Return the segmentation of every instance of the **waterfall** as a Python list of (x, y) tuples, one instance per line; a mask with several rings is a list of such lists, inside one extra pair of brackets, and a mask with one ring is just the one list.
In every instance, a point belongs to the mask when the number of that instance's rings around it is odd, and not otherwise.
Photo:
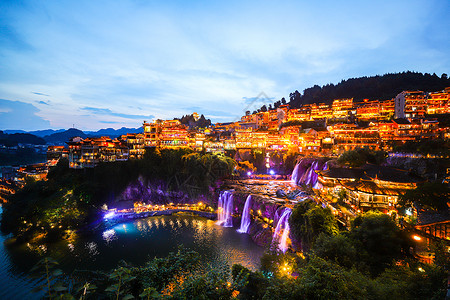
[(294, 168), (291, 176), (291, 180), (295, 183), (297, 184), (298, 179), (298, 175), (300, 166), (300, 162), (296, 164)]
[(248, 195), (248, 196), (245, 203), (241, 218), (241, 223), (240, 227), (237, 231), (240, 233), (248, 233), (248, 231), (251, 221), (250, 215), (251, 201), (251, 195)]
[[(277, 224), (275, 231), (273, 235), (273, 239), (272, 244), (278, 246), (278, 250), (279, 248), (283, 253), (287, 251), (288, 245), (288, 239), (290, 230), (289, 223), (289, 218), (292, 212), (290, 208), (286, 208), (280, 218)], [(284, 231), (281, 233), (282, 229)]]
[(302, 184), (309, 185), (314, 187), (318, 187), (317, 182), (318, 174), (314, 171), (319, 170), (325, 170), (328, 168), (328, 164), (326, 163), (322, 165), (319, 159), (314, 159), (311, 161), (311, 158), (304, 158), (299, 161), (296, 165), (293, 171), (291, 178), (294, 183), (298, 185)]
[(218, 204), (218, 221), (215, 223), (224, 227), (233, 227), (232, 219), (233, 201), (233, 195), (232, 191), (225, 191), (220, 194)]

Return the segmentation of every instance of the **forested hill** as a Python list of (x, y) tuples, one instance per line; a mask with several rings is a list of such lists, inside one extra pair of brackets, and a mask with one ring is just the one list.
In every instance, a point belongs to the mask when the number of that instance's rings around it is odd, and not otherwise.
[[(318, 102), (331, 104), (334, 99), (347, 98), (354, 98), (354, 102), (359, 102), (364, 99), (377, 100), (385, 100), (393, 98), (399, 93), (405, 90), (420, 90), (428, 92), (440, 91), (446, 87), (450, 87), (450, 80), (446, 74), (442, 74), (440, 77), (435, 74), (412, 72), (408, 72), (388, 74), (368, 77), (352, 78), (344, 80), (337, 84), (328, 84), (321, 87), (317, 85), (310, 88), (305, 89), (302, 94), (297, 91), (290, 94), (290, 106), (294, 108), (299, 107), (303, 104), (320, 103)], [(274, 104), (276, 108), (284, 101), (279, 101)]]

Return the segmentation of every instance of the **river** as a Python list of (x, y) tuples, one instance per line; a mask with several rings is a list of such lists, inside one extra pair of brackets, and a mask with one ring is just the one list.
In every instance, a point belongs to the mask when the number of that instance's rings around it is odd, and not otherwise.
[(178, 216), (161, 216), (127, 221), (85, 237), (77, 236), (70, 240), (63, 240), (55, 243), (32, 246), (28, 245), (10, 245), (6, 243), (7, 237), (0, 234), (0, 278), (1, 282), (0, 299), (28, 299), (39, 298), (39, 294), (30, 292), (37, 285), (37, 281), (30, 279), (28, 275), (29, 271), (36, 262), (43, 257), (50, 256), (59, 262), (62, 269), (69, 275), (74, 269), (85, 270), (110, 270), (117, 266), (118, 261), (122, 259), (134, 265), (140, 265), (154, 257), (165, 257), (168, 252), (176, 251), (181, 243), (186, 248), (197, 251), (201, 254), (203, 263), (213, 266), (230, 265), (238, 263), (255, 270), (259, 267), (259, 260), (265, 250), (257, 245), (251, 240), (250, 235), (237, 233), (235, 228), (226, 228), (216, 225), (214, 221), (194, 216), (180, 215)]

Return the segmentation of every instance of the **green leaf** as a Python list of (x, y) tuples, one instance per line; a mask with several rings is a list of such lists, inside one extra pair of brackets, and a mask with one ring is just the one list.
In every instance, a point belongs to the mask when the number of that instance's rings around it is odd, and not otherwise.
[(54, 286), (53, 289), (54, 290), (58, 292), (64, 291), (67, 290), (67, 287), (61, 286)]
[(52, 272), (53, 276), (59, 276), (63, 274), (62, 270), (58, 269), (57, 269)]
[(125, 295), (122, 299), (123, 300), (134, 299), (134, 296), (130, 294)]
[(117, 291), (117, 287), (113, 286), (109, 286), (109, 287), (105, 289), (105, 292), (116, 292)]

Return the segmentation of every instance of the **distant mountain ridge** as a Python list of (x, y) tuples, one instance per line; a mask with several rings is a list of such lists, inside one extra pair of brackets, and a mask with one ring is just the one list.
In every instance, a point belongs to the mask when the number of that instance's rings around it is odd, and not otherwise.
[(80, 137), (84, 139), (88, 137), (94, 137), (107, 136), (113, 139), (129, 133), (143, 133), (143, 127), (135, 128), (129, 128), (123, 127), (119, 129), (108, 128), (95, 131), (88, 131), (84, 132), (81, 130), (75, 128), (71, 128), (67, 130), (63, 129), (54, 130), (52, 129), (32, 131), (27, 132), (22, 130), (10, 130), (0, 131), (0, 145), (4, 145), (8, 147), (16, 146), (20, 144), (42, 145), (49, 144), (63, 145), (73, 137)]

